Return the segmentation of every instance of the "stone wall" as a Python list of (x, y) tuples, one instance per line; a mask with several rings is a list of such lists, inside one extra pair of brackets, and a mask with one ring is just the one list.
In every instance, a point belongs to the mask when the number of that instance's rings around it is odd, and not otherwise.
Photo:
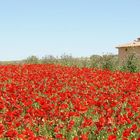
[(140, 58), (140, 47), (120, 47), (122, 48), (118, 48), (119, 53), (118, 51), (119, 57), (119, 62), (121, 66), (124, 62), (125, 64), (125, 62), (128, 57), (129, 56), (134, 54), (139, 60)]

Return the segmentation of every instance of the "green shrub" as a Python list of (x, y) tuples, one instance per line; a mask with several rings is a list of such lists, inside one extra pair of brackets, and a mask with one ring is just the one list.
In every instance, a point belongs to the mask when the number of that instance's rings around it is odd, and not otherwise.
[(25, 60), (24, 61), (25, 63), (30, 64), (38, 64), (40, 62), (38, 58), (37, 57), (33, 55), (34, 56), (30, 56)]
[(129, 55), (123, 65), (122, 67), (121, 65), (121, 70), (124, 71), (134, 72), (138, 72), (139, 71), (138, 60), (134, 54), (130, 54), (132, 55)]
[(40, 60), (42, 62), (40, 63), (47, 64), (56, 64), (58, 62), (57, 58), (56, 58), (52, 55), (48, 55), (44, 57)]
[(66, 66), (86, 67), (104, 69), (108, 69), (113, 71), (117, 70), (133, 72), (137, 72), (140, 71), (140, 64), (139, 60), (134, 56), (136, 55), (129, 55), (129, 57), (124, 62), (122, 66), (120, 66), (119, 62), (118, 57), (117, 55), (107, 54), (102, 56), (98, 55), (93, 55), (89, 57), (85, 57), (75, 58), (70, 55), (67, 55), (65, 54), (60, 57), (55, 57), (51, 55), (48, 55), (40, 59), (33, 55), (24, 60), (20, 61), (1, 62), (0, 64), (21, 64), (25, 63), (30, 64), (36, 64), (40, 63), (47, 64), (58, 64)]

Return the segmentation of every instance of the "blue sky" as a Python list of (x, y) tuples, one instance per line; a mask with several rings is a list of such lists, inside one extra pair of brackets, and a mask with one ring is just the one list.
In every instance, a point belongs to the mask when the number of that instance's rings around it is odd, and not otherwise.
[(76, 57), (85, 56), (89, 56), (93, 54), (98, 54), (100, 55), (108, 53), (117, 54), (117, 50), (114, 46), (131, 41), (140, 36), (140, 20), (139, 16), (140, 12), (140, 0), (74, 0), (1, 0), (0, 3), (0, 60), (17, 60), (25, 58), (32, 55), (35, 55), (41, 58), (46, 55), (50, 55), (59, 56), (65, 53)]

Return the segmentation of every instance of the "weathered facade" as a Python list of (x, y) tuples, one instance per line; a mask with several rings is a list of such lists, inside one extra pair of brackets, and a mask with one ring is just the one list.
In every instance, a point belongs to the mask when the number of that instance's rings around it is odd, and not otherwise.
[(135, 55), (136, 58), (140, 59), (140, 38), (137, 38), (137, 39), (130, 43), (124, 44), (121, 45), (116, 47), (118, 49), (118, 53), (119, 59), (120, 64), (124, 64), (122, 63), (125, 62), (125, 60), (129, 57), (127, 56), (134, 55)]

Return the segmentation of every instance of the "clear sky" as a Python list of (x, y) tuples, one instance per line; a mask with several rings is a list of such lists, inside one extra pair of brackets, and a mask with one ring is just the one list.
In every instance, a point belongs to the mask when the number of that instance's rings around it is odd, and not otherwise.
[(117, 54), (117, 49), (114, 47), (120, 44), (129, 42), (140, 36), (140, 0), (0, 0), (0, 60), (17, 60), (25, 58), (29, 56), (34, 55), (41, 57), (46, 55), (50, 55), (59, 56), (65, 53), (69, 55), (76, 56), (89, 56), (93, 54), (98, 54), (100, 55), (108, 53)]

